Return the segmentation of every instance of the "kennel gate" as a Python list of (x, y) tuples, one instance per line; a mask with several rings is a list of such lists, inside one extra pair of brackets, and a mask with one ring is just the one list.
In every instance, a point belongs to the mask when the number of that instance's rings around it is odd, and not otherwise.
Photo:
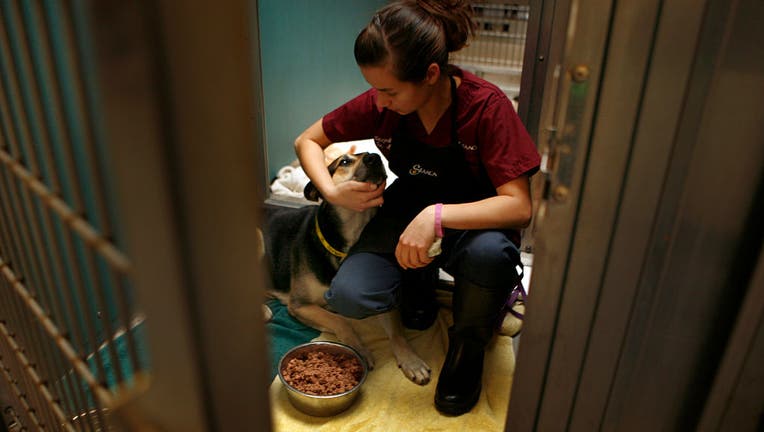
[(529, 2), (482, 1), (473, 3), (474, 19), (477, 26), (475, 36), (467, 46), (451, 55), (451, 62), (495, 84), (516, 104), (519, 98), (520, 86), (520, 78), (522, 73), (530, 10)]
[(259, 304), (264, 296), (254, 248), (264, 165), (257, 157), (260, 106), (253, 85), (260, 70), (250, 37), (257, 41), (257, 2), (242, 0), (180, 8), (173, 2), (101, 0), (0, 0), (0, 369), (0, 402), (12, 430), (176, 430), (183, 431), (268, 429), (270, 404), (265, 391), (265, 340), (260, 309), (246, 306)]
[(9, 430), (106, 430), (105, 409), (119, 393), (133, 387), (147, 369), (148, 360), (143, 342), (143, 317), (136, 309), (131, 289), (130, 262), (124, 252), (104, 163), (107, 157), (99, 122), (99, 101), (93, 83), (92, 47), (83, 2), (19, 2), (4, 0), (0, 4), (0, 212), (0, 384), (3, 408)]

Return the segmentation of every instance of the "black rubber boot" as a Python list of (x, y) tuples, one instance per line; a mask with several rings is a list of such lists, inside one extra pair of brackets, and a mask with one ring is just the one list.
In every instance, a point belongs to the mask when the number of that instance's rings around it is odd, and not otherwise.
[(409, 270), (404, 270), (400, 290), (401, 295), (400, 308), (401, 316), (404, 327), (417, 330), (424, 330), (432, 326), (437, 316), (438, 308), (435, 291), (438, 280), (438, 269), (434, 267), (427, 267), (423, 269)]
[(470, 411), (479, 400), (482, 387), (482, 377), (485, 348), (493, 336), (496, 323), (510, 290), (509, 283), (504, 287), (497, 289), (486, 288), (463, 280), (460, 278), (455, 281), (453, 304), (454, 325), (449, 329), (449, 343), (447, 355), (440, 373), (435, 396), (435, 404), (438, 410), (445, 414), (460, 415)]

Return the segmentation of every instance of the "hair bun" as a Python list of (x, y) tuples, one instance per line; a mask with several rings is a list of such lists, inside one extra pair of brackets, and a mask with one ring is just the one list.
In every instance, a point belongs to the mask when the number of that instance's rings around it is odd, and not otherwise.
[(476, 23), (472, 20), (473, 14), (472, 6), (469, 1), (463, 0), (416, 0), (415, 3), (422, 9), (439, 21), (444, 31), (446, 42), (446, 47), (448, 52), (458, 51), (465, 46), (470, 36), (473, 35), (476, 28)]

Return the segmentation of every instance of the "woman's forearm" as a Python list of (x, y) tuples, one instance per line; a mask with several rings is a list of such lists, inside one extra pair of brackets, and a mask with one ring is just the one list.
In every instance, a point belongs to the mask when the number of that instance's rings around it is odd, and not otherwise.
[(495, 196), (476, 202), (460, 204), (448, 204), (443, 206), (441, 214), (441, 223), (444, 228), (465, 230), (474, 229), (508, 229), (512, 228), (519, 229), (527, 227), (531, 218), (531, 205), (516, 197), (504, 196)]
[(330, 189), (333, 184), (331, 177), (326, 169), (323, 149), (331, 143), (324, 133), (320, 119), (301, 134), (295, 141), (295, 152), (300, 162), (301, 166), (313, 184), (323, 195)]
[(441, 214), (441, 223), (443, 227), (454, 229), (520, 229), (529, 226), (532, 214), (529, 179), (523, 176), (508, 182), (496, 189), (499, 195), (470, 203), (444, 205)]

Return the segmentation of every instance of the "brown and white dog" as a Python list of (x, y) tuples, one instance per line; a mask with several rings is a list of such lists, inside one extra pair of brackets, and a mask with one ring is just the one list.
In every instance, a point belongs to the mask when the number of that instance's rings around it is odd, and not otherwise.
[[(366, 360), (370, 368), (375, 364), (372, 354), (364, 345), (348, 319), (327, 309), (324, 295), (350, 247), (357, 241), (363, 229), (376, 212), (376, 207), (360, 212), (335, 206), (324, 200), (318, 205), (309, 205), (298, 208), (265, 209), (264, 249), (267, 266), (271, 271), (272, 288), (268, 293), (286, 305), (290, 314), (303, 323), (319, 330), (333, 333), (342, 342), (355, 348)], [(404, 336), (399, 315), (394, 311), (377, 316), (391, 341), (392, 350), (403, 373), (414, 382), (423, 385), (430, 381), (430, 368), (413, 350)], [(339, 156), (327, 167), (335, 184), (352, 180), (382, 185), (386, 178), (386, 171), (379, 155), (372, 153), (346, 154)], [(309, 182), (304, 191), (305, 198), (318, 202), (320, 196), (316, 188)]]

